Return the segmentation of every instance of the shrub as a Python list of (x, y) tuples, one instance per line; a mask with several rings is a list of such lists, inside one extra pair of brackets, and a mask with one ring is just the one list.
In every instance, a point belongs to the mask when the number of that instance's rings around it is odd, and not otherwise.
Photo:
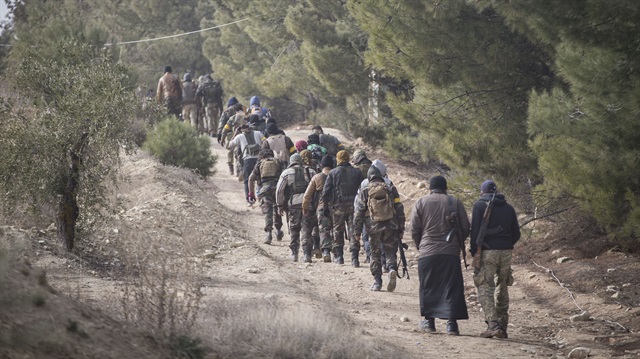
[(188, 124), (179, 122), (172, 118), (166, 118), (157, 125), (148, 135), (143, 147), (159, 160), (162, 164), (193, 169), (205, 179), (216, 171), (213, 168), (218, 158), (211, 154), (209, 137), (203, 136), (199, 136), (195, 128)]

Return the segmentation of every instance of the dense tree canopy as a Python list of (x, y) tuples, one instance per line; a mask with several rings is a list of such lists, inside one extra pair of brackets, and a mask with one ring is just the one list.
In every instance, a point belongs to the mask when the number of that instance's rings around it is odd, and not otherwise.
[[(245, 103), (255, 94), (284, 121), (317, 121), (337, 124), (374, 143), (385, 143), (396, 155), (442, 162), (476, 182), (489, 176), (498, 180), (508, 192), (525, 194), (522, 198), (538, 201), (522, 208), (543, 204), (542, 199), (531, 194), (543, 194), (545, 203), (577, 204), (613, 236), (637, 239), (640, 229), (640, 173), (638, 147), (640, 132), (640, 39), (638, 25), (640, 2), (629, 0), (528, 1), (467, 0), (369, 0), (326, 1), (260, 0), (123, 0), (118, 2), (66, 0), (54, 7), (46, 1), (18, 2), (12, 41), (19, 48), (39, 43), (30, 30), (42, 26), (42, 20), (65, 14), (85, 19), (96, 31), (83, 33), (90, 41), (107, 43), (145, 39), (221, 27), (180, 37), (116, 47), (116, 54), (136, 70), (139, 85), (150, 86), (160, 77), (162, 65), (172, 65), (180, 74), (188, 69), (197, 75), (211, 71), (224, 84), (226, 97), (235, 96)], [(68, 36), (73, 27), (61, 26), (53, 37)], [(367, 126), (372, 112), (379, 116), (373, 126)]]

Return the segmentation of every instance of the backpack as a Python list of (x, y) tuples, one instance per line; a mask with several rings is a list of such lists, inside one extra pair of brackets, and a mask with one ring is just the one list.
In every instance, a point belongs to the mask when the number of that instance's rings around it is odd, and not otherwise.
[(279, 162), (274, 158), (265, 158), (260, 161), (260, 165), (259, 170), (260, 168), (261, 183), (269, 180), (277, 179), (279, 177), (281, 170), (281, 166)]
[(338, 149), (337, 147), (340, 143), (338, 139), (336, 137), (329, 134), (320, 134), (320, 145), (326, 149), (327, 150), (327, 154), (334, 156), (336, 156)]
[(300, 166), (299, 167), (295, 167), (294, 182), (292, 187), (294, 196), (296, 194), (301, 194), (305, 192), (307, 188), (309, 182), (305, 177), (304, 168)]
[(203, 88), (203, 98), (205, 105), (211, 104), (215, 104), (221, 99), (223, 95), (223, 91), (222, 87), (219, 82), (213, 80), (209, 80), (202, 84)]
[(191, 104), (195, 103), (196, 99), (196, 87), (194, 83), (192, 82), (185, 82), (183, 85), (182, 95), (183, 97), (183, 104)]
[(288, 164), (289, 160), (289, 151), (286, 147), (286, 140), (284, 134), (275, 135), (269, 136), (266, 140), (269, 145), (269, 147), (274, 153), (274, 157), (279, 160)]
[(250, 156), (257, 156), (260, 150), (260, 145), (256, 144), (254, 134), (253, 132), (249, 132), (244, 134), (245, 137), (247, 141), (247, 144), (244, 149), (243, 152)]
[(395, 213), (393, 205), (393, 201), (390, 195), (390, 191), (385, 182), (369, 182), (369, 189), (368, 208), (372, 222), (376, 223), (390, 220), (394, 217)]

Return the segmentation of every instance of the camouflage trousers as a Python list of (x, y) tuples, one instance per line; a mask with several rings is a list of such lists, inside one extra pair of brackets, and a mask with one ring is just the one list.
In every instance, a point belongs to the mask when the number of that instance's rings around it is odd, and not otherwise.
[(333, 242), (332, 249), (341, 248), (345, 245), (345, 236), (349, 242), (350, 252), (352, 253), (352, 257), (357, 257), (360, 249), (360, 243), (355, 238), (353, 230), (354, 208), (355, 207), (347, 205), (345, 206), (334, 206), (331, 211), (333, 224)]
[(317, 233), (315, 230), (318, 225), (318, 220), (315, 211), (308, 211), (307, 215), (303, 215), (302, 220), (302, 228), (301, 243), (302, 249), (305, 254), (311, 254), (312, 250), (316, 247), (316, 242), (319, 242), (319, 238)]
[(512, 284), (511, 268), (512, 250), (485, 250), (481, 252), (482, 257), (481, 260), (482, 264), (481, 269), (474, 272), (474, 282), (478, 291), (478, 298), (483, 310), (486, 322), (497, 321), (505, 329), (508, 324), (508, 315), (509, 303), (508, 286)]
[(317, 211), (318, 232), (320, 244), (320, 247), (322, 250), (327, 249), (331, 250), (332, 246), (333, 237), (332, 236), (332, 218), (324, 215), (322, 209)]
[(300, 247), (300, 238), (303, 220), (302, 207), (288, 207), (288, 216), (290, 236), (291, 239), (289, 247), (291, 248), (292, 252), (296, 253)]
[(181, 100), (177, 98), (173, 97), (165, 97), (164, 100), (164, 104), (167, 109), (168, 114), (173, 115), (174, 115), (178, 118), (180, 117), (181, 113)]
[(183, 121), (184, 121), (191, 124), (194, 128), (198, 129), (198, 115), (197, 117), (198, 108), (196, 104), (183, 104), (182, 109), (182, 113)]
[(204, 132), (211, 134), (216, 134), (218, 127), (218, 120), (220, 116), (220, 109), (214, 105), (209, 104), (205, 106), (205, 113), (203, 127)]
[(273, 194), (269, 193), (268, 195), (263, 196), (260, 200), (260, 206), (261, 210), (264, 215), (265, 222), (265, 226), (264, 228), (265, 232), (271, 232), (275, 226), (275, 230), (281, 230), (283, 224), (281, 215), (279, 214), (275, 205), (275, 189)]
[(398, 231), (390, 228), (374, 233), (369, 233), (370, 249), (371, 253), (370, 262), (370, 271), (373, 276), (382, 275), (382, 255), (383, 253), (382, 248), (384, 248), (385, 262), (386, 267), (390, 269), (397, 270), (398, 235)]

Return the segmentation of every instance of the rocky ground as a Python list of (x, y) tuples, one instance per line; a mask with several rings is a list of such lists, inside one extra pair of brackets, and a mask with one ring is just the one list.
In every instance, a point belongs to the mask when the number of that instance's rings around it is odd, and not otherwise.
[[(591, 244), (555, 237), (540, 223), (529, 229), (516, 250), (515, 283), (511, 290), (511, 316), (508, 339), (482, 339), (477, 336), (485, 327), (469, 269), (464, 273), (470, 319), (460, 322), (461, 337), (449, 336), (444, 333), (444, 321), (436, 320), (437, 332), (429, 335), (418, 330), (419, 315), (417, 262), (415, 249), (407, 251), (411, 279), (400, 279), (395, 292), (370, 292), (372, 277), (367, 267), (356, 268), (314, 260), (311, 264), (290, 262), (287, 234), (282, 242), (263, 245), (263, 220), (259, 209), (245, 206), (241, 183), (227, 174), (225, 150), (212, 141), (212, 151), (219, 156), (218, 173), (206, 182), (186, 171), (162, 166), (143, 152), (125, 159), (123, 171), (130, 180), (121, 185), (114, 197), (120, 204), (111, 221), (82, 243), (74, 254), (66, 254), (57, 243), (52, 228), (20, 230), (14, 227), (5, 227), (3, 238), (36, 267), (45, 268), (50, 285), (84, 307), (114, 309), (124, 263), (116, 243), (123, 240), (142, 243), (161, 238), (177, 243), (171, 250), (198, 264), (204, 287), (203, 308), (213, 307), (219, 295), (236, 299), (248, 298), (274, 303), (293, 312), (304, 307), (320, 315), (327, 312), (347, 317), (353, 325), (353, 331), (373, 341), (388, 341), (404, 348), (410, 357), (471, 358), (569, 357), (580, 357), (587, 352), (593, 358), (640, 358), (640, 299), (639, 290), (640, 266), (637, 258), (615, 251), (604, 251), (593, 257), (586, 257), (579, 247)], [(383, 153), (371, 151), (368, 157), (386, 159), (389, 176), (397, 185), (408, 208), (414, 200), (428, 192), (423, 184), (431, 175), (416, 167), (387, 160)], [(108, 354), (95, 357), (116, 357), (128, 349), (113, 330), (100, 335), (109, 337), (111, 352), (96, 341), (90, 343)], [(25, 321), (3, 313), (0, 318), (4, 333), (24, 327)], [(93, 326), (118, 327), (110, 321), (98, 315), (86, 331), (93, 339)], [(311, 131), (305, 127), (286, 131), (294, 141), (305, 137)], [(64, 308), (46, 307), (49, 314), (69, 310), (67, 303)], [(51, 329), (65, 334), (65, 325)], [(205, 315), (200, 320), (205, 327), (208, 320)], [(584, 352), (576, 353), (575, 348), (585, 348)]]

